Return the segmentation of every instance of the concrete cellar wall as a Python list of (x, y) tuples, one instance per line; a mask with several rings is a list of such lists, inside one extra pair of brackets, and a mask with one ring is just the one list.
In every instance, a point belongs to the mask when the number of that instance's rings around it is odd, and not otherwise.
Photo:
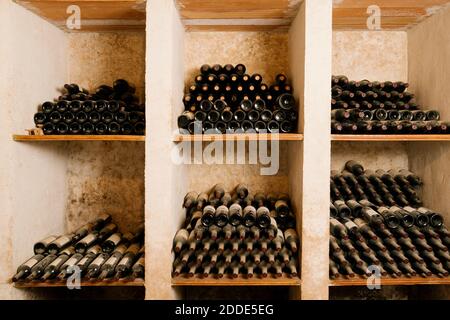
[[(144, 162), (145, 145), (141, 142), (73, 142), (68, 146), (67, 153), (68, 157), (67, 182), (66, 221), (68, 230), (72, 230), (83, 223), (92, 220), (101, 213), (106, 212), (112, 215), (113, 219), (124, 232), (136, 230), (137, 226), (143, 222), (144, 202)], [(77, 83), (89, 90), (94, 90), (98, 85), (105, 84), (112, 85), (113, 81), (119, 78), (126, 79), (136, 86), (136, 94), (141, 98), (141, 102), (145, 101), (144, 83), (145, 71), (145, 33), (124, 32), (126, 33), (80, 33), (68, 34), (68, 44), (69, 48), (68, 63), (69, 82)]]
[(0, 88), (0, 136), (2, 140), (0, 156), (0, 241), (5, 245), (0, 256), (0, 298), (31, 298), (40, 297), (40, 291), (28, 291), (14, 289), (8, 282), (18, 265), (32, 255), (32, 246), (35, 241), (51, 233), (61, 233), (64, 229), (64, 216), (66, 181), (66, 156), (64, 152), (66, 145), (62, 143), (50, 144), (24, 144), (11, 141), (11, 132), (23, 133), (25, 128), (34, 127), (33, 116), (39, 104), (51, 97), (57, 96), (57, 89), (67, 78), (66, 60), (67, 48), (67, 39), (63, 32), (10, 1), (0, 1), (0, 34), (2, 41), (0, 47), (1, 67)]

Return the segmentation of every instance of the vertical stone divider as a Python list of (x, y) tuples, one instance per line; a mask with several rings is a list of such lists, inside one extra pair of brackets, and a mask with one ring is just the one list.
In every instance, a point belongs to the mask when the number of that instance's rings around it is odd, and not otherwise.
[[(301, 105), (299, 126), (304, 135), (303, 143), (296, 143), (295, 149), (291, 150), (290, 166), (302, 166), (298, 173), (291, 178), (302, 182), (291, 183), (291, 194), (296, 197), (300, 209), (298, 213), (301, 217), (298, 222), (301, 233), (301, 276), (302, 284), (299, 292), (295, 293), (293, 298), (320, 300), (328, 299), (329, 274), (328, 270), (329, 248), (329, 177), (331, 156), (330, 113), (331, 90), (332, 32), (332, 0), (304, 0), (289, 32), (290, 58), (290, 69), (294, 87)], [(293, 160), (299, 164), (292, 164)]]
[(186, 180), (184, 166), (175, 164), (172, 160), (172, 153), (178, 146), (172, 141), (176, 122), (176, 116), (182, 109), (182, 97), (184, 85), (184, 29), (173, 1), (161, 0), (147, 1), (146, 52), (146, 119), (147, 127), (146, 142), (145, 183), (146, 271), (145, 277), (146, 299), (177, 299), (182, 298), (181, 291), (171, 286), (172, 252), (172, 239), (184, 218), (181, 206), (183, 197), (186, 191)]

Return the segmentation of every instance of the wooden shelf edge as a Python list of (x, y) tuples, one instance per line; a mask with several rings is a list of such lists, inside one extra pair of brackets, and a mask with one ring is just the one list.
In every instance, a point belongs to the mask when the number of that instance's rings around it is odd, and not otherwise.
[[(386, 277), (381, 279), (380, 286), (393, 286), (402, 285), (400, 286), (409, 285), (450, 285), (450, 277), (443, 278), (435, 277), (421, 278), (423, 277), (413, 277), (409, 278), (405, 277), (397, 278)], [(361, 277), (357, 277), (354, 279), (340, 279), (330, 280), (329, 286), (335, 287), (350, 286), (367, 286), (367, 279)]]
[(260, 140), (275, 141), (303, 141), (303, 134), (292, 134), (234, 134), (200, 135), (186, 135), (178, 134), (173, 137), (173, 142), (199, 141), (256, 141)]
[[(81, 287), (141, 287), (145, 285), (144, 279), (136, 279), (134, 280), (129, 280), (107, 281), (96, 281), (82, 280), (80, 284)], [(21, 281), (13, 283), (14, 287), (19, 288), (36, 288), (59, 287), (66, 287), (67, 285), (66, 281)]]
[(13, 135), (13, 140), (16, 141), (145, 141), (145, 136), (129, 135)]
[(280, 278), (267, 278), (263, 279), (259, 278), (252, 278), (248, 279), (242, 276), (235, 279), (227, 278), (222, 278), (218, 279), (214, 278), (200, 278), (196, 276), (192, 278), (186, 278), (182, 276), (172, 278), (172, 286), (300, 286), (302, 281), (298, 278), (291, 278), (287, 276), (284, 276)]
[(450, 141), (450, 134), (445, 135), (439, 134), (415, 135), (343, 135), (331, 134), (331, 141)]

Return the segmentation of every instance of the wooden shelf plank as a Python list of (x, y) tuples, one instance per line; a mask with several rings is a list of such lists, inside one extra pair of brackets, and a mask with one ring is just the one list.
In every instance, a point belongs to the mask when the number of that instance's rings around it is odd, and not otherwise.
[[(222, 2), (215, 0), (176, 0), (177, 7), (187, 31), (250, 31), (285, 30), (289, 28), (298, 11), (301, 1), (291, 0), (231, 0)], [(438, 11), (439, 7), (444, 9), (449, 0), (341, 0), (334, 3), (333, 16), (333, 28), (340, 30), (367, 30), (367, 8), (372, 5), (378, 5), (381, 10), (381, 28), (386, 29), (404, 29), (417, 24)]]
[[(145, 1), (135, 0), (52, 0), (14, 0), (20, 5), (65, 31), (71, 32), (112, 31), (145, 31), (146, 17), (145, 9), (146, 5)], [(80, 8), (81, 16), (81, 29), (69, 29), (66, 24), (66, 20), (70, 17), (72, 13), (67, 13), (67, 9), (69, 5), (76, 5)]]
[(228, 134), (206, 135), (183, 135), (179, 134), (174, 136), (173, 140), (174, 142), (193, 141), (243, 141), (247, 140), (251, 141), (264, 140), (271, 141), (269, 140), (288, 141), (303, 141), (303, 134)]
[(380, 7), (381, 11), (381, 29), (403, 29), (408, 28), (417, 24), (433, 14), (437, 13), (439, 8), (445, 8), (449, 0), (374, 0), (342, 0), (334, 2), (333, 19), (333, 28), (339, 30), (367, 30), (367, 16), (368, 18), (367, 8), (372, 5), (376, 5)]
[[(450, 277), (443, 278), (435, 277), (429, 277), (425, 278), (421, 277), (413, 277), (409, 278), (405, 277), (397, 278), (385, 277), (381, 279), (381, 285), (387, 286), (408, 285), (450, 285)], [(360, 277), (356, 277), (353, 279), (338, 279), (330, 280), (330, 286), (367, 286), (367, 279)]]
[(438, 134), (416, 135), (338, 135), (334, 134), (330, 137), (332, 141), (450, 141), (450, 134), (446, 135)]
[(139, 135), (140, 136), (132, 135), (13, 135), (13, 140), (16, 141), (145, 141), (145, 136)]
[(300, 286), (302, 281), (298, 278), (292, 278), (285, 275), (279, 278), (267, 277), (269, 278), (262, 278), (254, 277), (248, 279), (241, 275), (235, 279), (226, 277), (218, 279), (212, 277), (204, 278), (200, 278), (196, 276), (189, 278), (181, 276), (172, 278), (172, 286)]
[[(83, 287), (131, 287), (135, 286), (136, 287), (140, 287), (144, 286), (144, 279), (135, 279), (133, 280), (127, 280), (107, 281), (109, 280), (101, 281), (96, 281), (82, 280), (80, 286)], [(14, 287), (19, 288), (35, 288), (62, 287), (66, 287), (67, 285), (66, 281), (20, 281), (15, 283), (14, 282)]]

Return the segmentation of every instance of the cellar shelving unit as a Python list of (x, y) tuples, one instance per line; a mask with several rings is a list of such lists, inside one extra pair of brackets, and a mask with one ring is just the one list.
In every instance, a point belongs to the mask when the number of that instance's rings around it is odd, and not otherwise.
[(145, 141), (145, 136), (133, 135), (13, 135), (13, 140), (16, 141)]
[[(439, 45), (448, 41), (449, 9), (436, 10), (448, 0), (410, 1), (407, 8), (397, 1), (383, 0), (345, 0), (334, 3), (330, 0), (302, 0), (219, 1), (211, 0), (93, 1), (89, 0), (15, 1), (33, 12), (26, 11), (9, 0), (1, 3), (0, 20), (12, 26), (2, 34), (3, 41), (11, 45), (0, 47), (2, 57), (14, 64), (14, 72), (7, 70), (7, 78), (27, 88), (28, 95), (24, 95), (17, 87), (0, 85), (1, 102), (0, 133), (6, 137), (0, 163), (0, 179), (6, 187), (0, 198), (7, 220), (0, 234), (11, 242), (12, 262), (0, 266), (8, 275), (0, 274), (0, 293), (19, 288), (23, 298), (31, 295), (22, 282), (12, 285), (7, 281), (18, 264), (29, 257), (32, 241), (94, 217), (79, 214), (86, 211), (85, 201), (97, 209), (108, 201), (119, 201), (112, 210), (125, 226), (132, 226), (143, 214), (137, 208), (143, 207), (146, 230), (146, 277), (129, 288), (145, 286), (145, 299), (176, 299), (196, 297), (196, 287), (224, 288), (233, 296), (233, 287), (254, 287), (270, 296), (271, 290), (258, 286), (279, 287), (288, 290), (291, 299), (329, 299), (329, 291), (341, 287), (364, 287), (366, 279), (330, 280), (328, 274), (329, 168), (340, 169), (345, 161), (351, 158), (362, 161), (366, 167), (408, 167), (426, 180), (423, 199), (445, 215), (446, 221), (450, 221), (450, 206), (443, 195), (450, 192), (448, 161), (450, 150), (447, 136), (362, 136), (330, 136), (330, 74), (346, 74), (352, 79), (389, 80), (409, 80), (421, 103), (440, 110), (443, 118), (450, 119), (449, 92), (443, 72), (448, 69), (448, 48)], [(250, 188), (289, 192), (296, 212), (301, 243), (300, 279), (199, 279), (171, 278), (172, 254), (172, 238), (184, 219), (180, 206), (185, 193), (193, 188), (204, 191), (220, 180), (230, 188), (239, 182), (249, 183)], [(275, 72), (286, 71), (292, 82), (296, 99), (300, 102), (299, 133), (280, 136), (280, 174), (262, 178), (254, 165), (176, 165), (171, 158), (172, 152), (193, 141), (273, 140), (263, 136), (181, 136), (176, 129), (176, 118), (182, 109), (182, 96), (186, 82), (202, 63), (242, 63), (247, 65), (250, 72), (261, 72), (265, 78), (273, 77)], [(80, 82), (82, 86), (92, 87), (106, 81), (111, 82), (115, 77), (129, 77), (146, 96), (147, 135), (153, 138), (131, 137), (129, 143), (113, 144), (105, 136), (93, 143), (50, 144), (16, 143), (12, 141), (42, 141), (45, 137), (10, 135), (29, 127), (36, 104), (56, 95), (54, 89), (66, 81)], [(432, 284), (434, 288), (449, 284), (448, 278), (403, 278), (399, 279), (382, 279), (382, 286), (402, 286)], [(383, 31), (367, 32), (367, 7), (374, 4), (381, 6)], [(82, 30), (67, 29), (65, 23), (69, 3), (81, 7)], [(82, 53), (97, 48), (97, 60)], [(30, 222), (30, 212), (38, 213), (40, 220)], [(64, 197), (48, 197), (49, 194), (59, 194), (64, 190)], [(57, 136), (62, 141), (78, 138)], [(44, 282), (33, 286), (47, 287)], [(425, 19), (433, 11), (433, 17)]]
[[(327, 242), (315, 243), (319, 232), (324, 238), (327, 233), (327, 193), (330, 141), (328, 132), (329, 124), (327, 109), (330, 97), (328, 82), (331, 75), (331, 1), (233, 1), (229, 2), (184, 0), (168, 1), (161, 0), (148, 2), (147, 13), (147, 105), (158, 105), (158, 108), (150, 108), (148, 115), (149, 136), (158, 136), (158, 141), (147, 140), (147, 187), (158, 185), (157, 191), (146, 194), (146, 225), (153, 231), (147, 244), (149, 253), (146, 257), (146, 294), (149, 299), (197, 298), (197, 287), (207, 286), (212, 299), (215, 295), (215, 287), (221, 287), (221, 293), (228, 293), (225, 297), (234, 297), (233, 286), (241, 286), (248, 290), (247, 298), (252, 296), (252, 287), (256, 286), (269, 297), (275, 298), (275, 291), (262, 287), (280, 286), (293, 299), (317, 298), (326, 295), (327, 287), (318, 288), (314, 285), (319, 279), (328, 282), (327, 258)], [(171, 251), (173, 237), (184, 219), (180, 206), (185, 193), (191, 190), (206, 191), (220, 181), (229, 191), (239, 183), (246, 183), (252, 191), (289, 192), (297, 220), (297, 230), (301, 239), (300, 279), (226, 279), (172, 278), (170, 273), (173, 257)], [(293, 87), (294, 95), (300, 106), (298, 133), (274, 135), (179, 135), (176, 128), (176, 118), (183, 111), (182, 98), (186, 86), (203, 63), (244, 63), (249, 73), (261, 73), (265, 83), (271, 83), (277, 73), (285, 71)], [(247, 141), (272, 141), (271, 147), (273, 152), (273, 138), (279, 142), (280, 166), (275, 176), (262, 176), (258, 171), (261, 165), (173, 164), (170, 157), (174, 148), (182, 149), (193, 141), (214, 142)], [(305, 31), (315, 29), (314, 38)], [(314, 225), (318, 228), (313, 231), (305, 227)], [(320, 129), (325, 134), (315, 135)], [(157, 214), (164, 211), (165, 215)]]
[[(448, 85), (444, 71), (449, 64), (448, 55), (448, 48), (442, 48), (441, 43), (450, 41), (446, 30), (448, 26), (447, 20), (450, 16), (449, 1), (411, 1), (404, 7), (399, 3), (379, 0), (370, 2), (362, 1), (343, 1), (335, 6), (334, 17), (333, 48), (333, 75), (344, 74), (352, 80), (368, 79), (374, 81), (404, 81), (410, 84), (409, 91), (415, 93), (419, 105), (440, 111), (442, 120), (446, 120), (450, 118)], [(422, 177), (425, 183), (421, 193), (424, 204), (443, 214), (447, 225), (450, 223), (450, 208), (443, 195), (449, 192), (448, 178), (450, 173), (445, 163), (450, 155), (450, 135), (331, 135), (332, 146), (331, 163), (331, 170), (341, 170), (347, 160), (353, 159), (361, 162), (366, 169), (379, 169), (406, 168)], [(386, 291), (379, 291), (380, 298), (389, 299), (403, 295), (401, 286), (427, 285), (407, 292), (413, 296), (419, 292), (424, 292), (428, 297), (449, 299), (448, 288), (450, 278), (437, 278), (406, 277), (392, 278), (381, 277), (381, 285), (391, 287)], [(365, 278), (357, 277), (353, 279), (337, 279), (329, 281), (330, 290), (334, 293), (342, 292), (336, 287), (360, 287), (344, 291), (342, 298), (358, 297), (364, 288), (368, 282)], [(367, 30), (365, 9), (370, 5), (378, 5), (381, 9), (381, 25), (383, 30), (375, 32)], [(435, 6), (434, 14), (430, 17), (429, 6)]]

